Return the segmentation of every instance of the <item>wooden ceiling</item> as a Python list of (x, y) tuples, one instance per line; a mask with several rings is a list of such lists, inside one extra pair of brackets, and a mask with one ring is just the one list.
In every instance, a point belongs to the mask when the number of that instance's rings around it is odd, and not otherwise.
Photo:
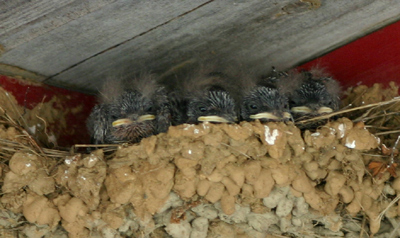
[(245, 67), (260, 73), (267, 73), (273, 65), (282, 71), (308, 61), (400, 19), (400, 0), (273, 0), (167, 0), (91, 0), (87, 1), (73, 0), (38, 0), (34, 1), (18, 0), (6, 0), (0, 2), (0, 74), (17, 75), (57, 86), (85, 92), (95, 93), (103, 79), (111, 77), (129, 77), (143, 71), (164, 72), (174, 66), (191, 59), (211, 60), (216, 59), (228, 63), (232, 60), (238, 61)]

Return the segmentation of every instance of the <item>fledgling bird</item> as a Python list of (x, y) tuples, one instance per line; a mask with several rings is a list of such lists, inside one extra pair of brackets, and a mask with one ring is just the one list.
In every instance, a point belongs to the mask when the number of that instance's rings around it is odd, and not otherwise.
[(287, 75), (279, 77), (278, 82), (279, 88), (288, 96), (290, 109), (294, 119), (307, 118), (333, 112), (339, 110), (340, 100), (340, 84), (328, 74), (321, 69), (317, 68), (313, 68), (309, 71), (290, 71)]
[(262, 122), (275, 121), (283, 121), (291, 119), (291, 115), (289, 112), (288, 98), (284, 94), (279, 91), (274, 78), (272, 76), (268, 78), (258, 78), (245, 73), (246, 77), (240, 77), (242, 91), (242, 95), (240, 105), (240, 112), (242, 120), (250, 121), (258, 119)]
[(109, 80), (103, 85), (103, 89), (100, 93), (100, 104), (96, 105), (92, 111), (88, 119), (87, 125), (91, 138), (93, 144), (110, 144), (126, 142), (131, 142), (135, 143), (146, 137), (167, 131), (170, 124), (171, 118), (169, 104), (165, 89), (157, 84), (153, 75), (147, 75), (127, 81), (115, 80), (113, 81)]
[[(226, 88), (216, 82), (204, 85), (199, 85), (199, 88), (193, 92), (189, 92), (187, 102), (187, 116), (188, 118), (187, 123), (209, 122), (226, 123), (234, 123), (238, 121), (237, 111), (234, 99)], [(214, 73), (206, 76), (208, 79), (213, 81), (220, 77)]]
[(169, 77), (168, 81), (164, 80), (164, 84), (174, 84), (176, 87), (170, 90), (169, 97), (173, 108), (172, 111), (173, 125), (176, 125), (184, 123), (196, 124), (201, 122), (224, 123), (233, 123), (238, 121), (238, 112), (236, 102), (233, 96), (232, 88), (229, 84), (230, 79), (226, 74), (214, 71), (212, 71), (213, 67), (201, 65), (195, 70), (176, 76), (175, 80)]

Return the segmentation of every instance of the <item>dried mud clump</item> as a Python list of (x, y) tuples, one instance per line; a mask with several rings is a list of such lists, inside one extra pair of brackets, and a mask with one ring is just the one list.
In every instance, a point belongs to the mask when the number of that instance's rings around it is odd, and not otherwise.
[(398, 199), (400, 192), (400, 179), (383, 170), (379, 177), (371, 174), (367, 168), (369, 163), (381, 155), (382, 140), (371, 133), (363, 122), (354, 122), (344, 117), (329, 122), (313, 131), (301, 131), (292, 123), (278, 123), (242, 122), (238, 124), (217, 124), (181, 125), (170, 128), (168, 132), (143, 139), (139, 144), (119, 146), (115, 153), (105, 156), (103, 150), (96, 150), (89, 154), (73, 154), (55, 157), (38, 152), (21, 150), (14, 153), (7, 163), (3, 163), (1, 168), (2, 192), (0, 200), (1, 224), (4, 228), (17, 230), (21, 235), (29, 237), (143, 237), (264, 237), (268, 235), (285, 235), (291, 237), (360, 237), (360, 233), (383, 237), (395, 234), (400, 214)]
[[(391, 132), (394, 131), (398, 131), (399, 119), (400, 104), (399, 102), (391, 104), (384, 104), (372, 109), (354, 111), (349, 114), (344, 115), (351, 118), (355, 121), (363, 121), (368, 127), (370, 132), (377, 135), (380, 139), (388, 144), (393, 145), (398, 136), (398, 132)], [(363, 85), (348, 89), (346, 94), (348, 95), (342, 102), (343, 106), (351, 105), (354, 107), (364, 106), (370, 104), (383, 102), (398, 98), (399, 87), (395, 82), (390, 82), (388, 87), (385, 87), (381, 84), (377, 83), (370, 87)]]

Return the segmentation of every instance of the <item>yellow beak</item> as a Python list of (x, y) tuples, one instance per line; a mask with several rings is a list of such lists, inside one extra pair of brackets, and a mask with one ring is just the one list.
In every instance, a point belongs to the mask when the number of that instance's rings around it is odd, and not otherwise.
[(267, 119), (276, 120), (280, 120), (281, 118), (271, 113), (267, 112), (262, 112), (264, 113), (253, 114), (255, 115), (250, 115), (250, 118), (253, 119)]
[[(130, 124), (134, 122), (134, 121), (130, 120), (132, 119), (125, 118), (121, 119), (119, 119), (115, 121), (112, 122), (112, 126), (114, 127), (118, 127), (118, 126)], [(149, 120), (154, 120), (156, 116), (148, 114), (147, 115), (143, 115), (138, 118), (136, 122), (141, 122)]]
[(308, 108), (310, 107), (302, 106), (298, 106), (300, 107), (292, 107), (291, 110), (292, 112), (297, 113), (311, 113), (313, 112), (312, 109)]
[(137, 121), (137, 122), (141, 122), (149, 120), (154, 120), (156, 117), (154, 115), (148, 114), (147, 115), (143, 115), (138, 118)]
[(322, 107), (318, 109), (318, 113), (321, 114), (325, 113), (329, 113), (333, 112), (333, 109), (332, 109), (328, 107)]
[(222, 117), (218, 116), (201, 116), (196, 120), (203, 122), (215, 122), (228, 123), (231, 122), (226, 119)]
[(115, 121), (112, 122), (112, 126), (115, 127), (121, 126), (122, 125), (131, 124), (133, 121), (127, 118), (123, 118), (125, 119), (119, 119)]

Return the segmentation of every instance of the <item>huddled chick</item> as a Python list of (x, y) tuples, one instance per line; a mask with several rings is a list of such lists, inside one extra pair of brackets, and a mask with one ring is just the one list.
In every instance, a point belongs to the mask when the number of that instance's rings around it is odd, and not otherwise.
[(100, 94), (100, 104), (96, 105), (92, 111), (88, 119), (87, 125), (91, 138), (92, 144), (102, 144), (128, 142), (138, 142), (143, 138), (156, 134), (167, 131), (171, 123), (171, 118), (169, 104), (165, 89), (157, 84), (153, 75), (144, 75), (129, 81), (115, 80), (109, 80), (104, 84)]
[(213, 71), (214, 67), (201, 65), (196, 69), (190, 72), (186, 72), (178, 74), (173, 74), (162, 81), (169, 90), (168, 95), (170, 99), (172, 112), (172, 125), (177, 125), (185, 123), (196, 124), (201, 122), (222, 123), (233, 123), (238, 122), (238, 110), (233, 87), (234, 83), (233, 79), (224, 73)]
[(221, 73), (214, 72), (203, 75), (199, 75), (190, 79), (188, 83), (190, 86), (184, 94), (187, 105), (186, 116), (187, 114), (187, 123), (211, 122), (216, 123), (234, 123), (238, 121), (236, 104), (234, 99), (228, 89), (226, 85), (228, 77)]
[(288, 97), (289, 101), (290, 111), (294, 119), (306, 118), (318, 116), (322, 114), (329, 113), (339, 110), (340, 100), (340, 87), (339, 83), (323, 70), (318, 68), (313, 68), (309, 71), (298, 71), (294, 70), (290, 71), (286, 74), (282, 74), (278, 77), (277, 82), (279, 89)]
[(260, 120), (261, 122), (274, 121), (285, 121), (291, 119), (291, 116), (289, 112), (288, 98), (279, 90), (275, 78), (271, 77), (265, 78), (261, 78), (247, 74), (244, 74), (247, 76), (240, 77), (239, 81), (241, 82), (241, 91), (240, 110), (241, 120), (249, 121), (256, 120)]

